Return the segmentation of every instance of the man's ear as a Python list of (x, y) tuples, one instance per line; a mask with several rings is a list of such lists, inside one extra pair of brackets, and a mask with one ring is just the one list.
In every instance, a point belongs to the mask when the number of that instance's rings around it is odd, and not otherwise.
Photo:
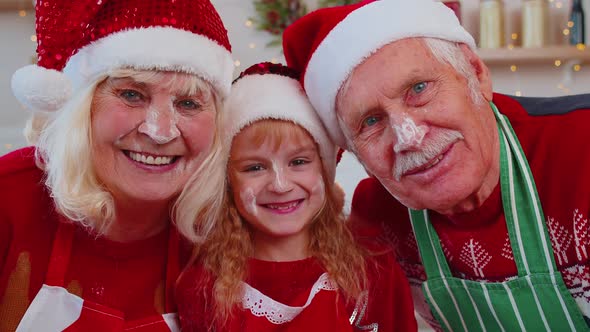
[(475, 73), (480, 85), (480, 89), (483, 96), (488, 102), (492, 100), (493, 93), (491, 76), (488, 68), (477, 54), (473, 53), (475, 52), (465, 44), (461, 44), (460, 48), (466, 59), (473, 69)]

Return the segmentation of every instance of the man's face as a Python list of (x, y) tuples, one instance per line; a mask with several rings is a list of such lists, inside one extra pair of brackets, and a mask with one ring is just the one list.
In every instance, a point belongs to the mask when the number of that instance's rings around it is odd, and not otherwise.
[(446, 214), (465, 212), (478, 206), (491, 192), (498, 180), (498, 146), (497, 131), (493, 114), (486, 100), (491, 100), (492, 93), (487, 68), (466, 48), (462, 49), (478, 82), (477, 93), (483, 97), (482, 102), (474, 102), (467, 84), (467, 79), (450, 66), (437, 60), (423, 41), (416, 38), (398, 40), (382, 48), (354, 70), (346, 87), (339, 94), (337, 100), (337, 114), (355, 152), (369, 173), (373, 175), (404, 205), (417, 209), (431, 209)]

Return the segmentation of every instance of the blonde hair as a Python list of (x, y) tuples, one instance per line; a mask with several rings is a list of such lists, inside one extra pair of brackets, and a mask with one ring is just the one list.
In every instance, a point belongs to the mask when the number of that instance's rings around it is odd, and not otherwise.
[[(37, 144), (37, 161), (44, 169), (46, 173), (45, 184), (49, 189), (59, 212), (71, 220), (78, 222), (95, 231), (98, 235), (105, 234), (116, 217), (115, 205), (113, 196), (97, 177), (92, 160), (91, 107), (96, 88), (110, 77), (114, 78), (129, 77), (142, 82), (151, 83), (156, 81), (160, 72), (156, 71), (139, 71), (132, 69), (121, 69), (111, 72), (108, 77), (101, 77), (91, 84), (81, 88), (53, 117), (32, 117), (28, 138)], [(217, 95), (208, 83), (196, 76), (190, 75), (188, 80), (183, 81), (182, 89), (191, 94), (200, 92), (215, 99), (216, 111), (220, 109)], [(177, 73), (170, 79), (169, 84), (174, 84), (179, 81), (179, 76), (188, 74)], [(195, 174), (193, 178), (199, 175)]]
[[(239, 214), (226, 176), (223, 203), (225, 208), (213, 225), (197, 226), (197, 229), (210, 229), (195, 258), (209, 273), (211, 279), (202, 280), (201, 286), (213, 281), (213, 289), (212, 300), (208, 296), (208, 289), (203, 289), (208, 306), (213, 306), (215, 310), (214, 316), (215, 325), (224, 326), (240, 302), (243, 291), (241, 283), (247, 275), (247, 261), (253, 254), (250, 226)], [(347, 302), (356, 299), (366, 286), (365, 253), (355, 242), (342, 214), (342, 205), (334, 189), (332, 181), (326, 187), (324, 204), (314, 218), (310, 228), (311, 233), (309, 247), (310, 254), (318, 259), (332, 279), (338, 284)], [(258, 146), (270, 141), (276, 149), (282, 141), (289, 137), (295, 138), (304, 135), (311, 138), (307, 131), (295, 123), (282, 120), (261, 120), (251, 125), (255, 126), (252, 143)], [(322, 167), (322, 176), (324, 180), (329, 179), (329, 171)], [(229, 155), (229, 146), (226, 151)]]

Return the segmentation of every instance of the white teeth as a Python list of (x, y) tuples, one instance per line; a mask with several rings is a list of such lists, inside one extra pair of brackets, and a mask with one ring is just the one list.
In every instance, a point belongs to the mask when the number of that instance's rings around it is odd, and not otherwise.
[(431, 168), (438, 164), (443, 158), (443, 157), (441, 154), (431, 165), (426, 168), (427, 169)]
[(171, 163), (173, 158), (174, 157), (159, 156), (154, 158), (153, 156), (148, 156), (138, 153), (134, 152), (130, 152), (129, 155), (132, 160), (146, 164), (151, 165), (167, 165)]
[(267, 204), (268, 208), (279, 210), (285, 210), (290, 209), (296, 206), (300, 202), (296, 201), (286, 205), (284, 204), (279, 205), (271, 204)]

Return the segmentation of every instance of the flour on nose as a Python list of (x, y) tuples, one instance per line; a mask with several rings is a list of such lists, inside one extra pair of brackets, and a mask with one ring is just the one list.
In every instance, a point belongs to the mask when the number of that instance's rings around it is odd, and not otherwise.
[[(178, 119), (178, 115), (175, 110), (172, 103), (167, 111), (160, 111), (155, 107), (151, 107), (148, 109), (145, 122), (140, 127), (141, 131), (159, 144), (165, 144), (180, 136), (180, 133), (177, 126)], [(161, 121), (161, 117), (164, 115), (163, 112), (168, 112), (170, 113), (165, 115), (165, 119)]]
[(286, 187), (287, 182), (285, 178), (285, 174), (284, 167), (279, 166), (278, 162), (274, 160), (272, 160), (272, 166), (275, 177), (274, 180), (275, 188), (280, 191), (286, 190), (287, 186)]
[(393, 124), (392, 127), (396, 133), (397, 141), (394, 147), (394, 152), (399, 152), (410, 147), (416, 147), (420, 145), (426, 134), (428, 130), (426, 125), (416, 126), (414, 121), (410, 117), (406, 117), (401, 125)]

